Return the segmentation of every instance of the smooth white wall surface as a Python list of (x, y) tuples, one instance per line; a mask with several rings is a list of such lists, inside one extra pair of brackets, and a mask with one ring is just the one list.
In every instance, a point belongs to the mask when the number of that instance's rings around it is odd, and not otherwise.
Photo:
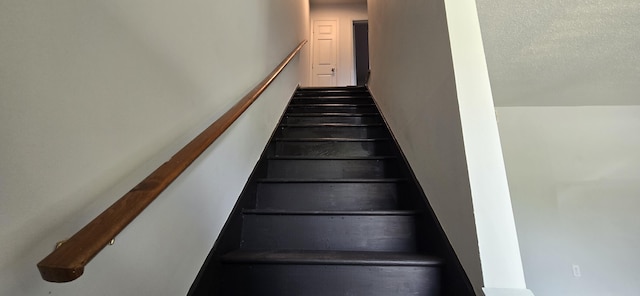
[(299, 79), (297, 58), (273, 84), (254, 106), (134, 222), (88, 265), (83, 276), (72, 283), (54, 284), (42, 281), (34, 265), (51, 251), (55, 242), (67, 238), (137, 183), (237, 101), (261, 80), (303, 39), (307, 39), (308, 5), (305, 1), (285, 0), (255, 1), (182, 1), (178, 3), (158, 3), (154, 1), (115, 1), (96, 3), (70, 1), (3, 1), (0, 5), (0, 143), (0, 250), (0, 295), (185, 295), (219, 232)]
[(426, 1), (380, 1), (370, 0), (368, 4), (369, 12), (369, 31), (371, 74), (370, 88), (429, 200), (437, 216), (478, 294), (482, 293), (483, 280), (464, 147), (448, 33), (444, 2), (440, 0)]
[[(587, 296), (616, 295), (635, 295), (640, 288), (638, 281), (640, 258), (637, 254), (640, 247), (640, 222), (637, 212), (640, 207), (640, 139), (637, 132), (640, 128), (640, 106), (586, 106), (582, 107), (498, 107), (497, 111), (501, 135), (528, 286), (538, 295), (558, 296), (581, 295)], [(581, 277), (574, 277), (571, 265), (580, 265)]]
[[(337, 86), (356, 85), (353, 36), (353, 21), (360, 20), (368, 20), (367, 4), (312, 4), (310, 12), (311, 24), (311, 31), (313, 28), (313, 20), (338, 19), (338, 43), (337, 80)], [(308, 80), (306, 85), (310, 85), (310, 80)], [(311, 71), (308, 79), (311, 79)], [(313, 45), (311, 40), (310, 49)]]

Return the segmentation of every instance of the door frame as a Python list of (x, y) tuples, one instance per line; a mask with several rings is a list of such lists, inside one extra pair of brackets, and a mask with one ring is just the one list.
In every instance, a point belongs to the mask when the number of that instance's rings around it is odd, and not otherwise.
[(338, 77), (340, 45), (339, 43), (340, 35), (340, 24), (338, 18), (333, 18), (321, 17), (319, 18), (314, 18), (310, 19), (310, 37), (311, 35), (310, 47), (309, 74), (309, 83), (311, 86), (315, 86), (313, 82), (313, 74), (314, 52), (315, 54), (314, 46), (315, 34), (314, 30), (316, 21), (336, 21), (336, 63), (335, 67), (336, 71), (335, 73), (336, 85), (338, 85)]

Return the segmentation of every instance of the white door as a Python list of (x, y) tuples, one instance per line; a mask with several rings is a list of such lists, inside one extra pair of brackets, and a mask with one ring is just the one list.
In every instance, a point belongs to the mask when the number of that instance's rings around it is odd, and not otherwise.
[(315, 20), (313, 27), (313, 53), (312, 76), (312, 86), (335, 86), (337, 81), (336, 77), (337, 51), (337, 20)]

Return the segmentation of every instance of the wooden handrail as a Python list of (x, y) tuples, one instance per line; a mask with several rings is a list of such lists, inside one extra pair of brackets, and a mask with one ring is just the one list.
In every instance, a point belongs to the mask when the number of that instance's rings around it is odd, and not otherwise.
[(198, 157), (257, 99), (308, 41), (304, 40), (261, 82), (229, 110), (168, 160), (117, 201), (37, 264), (38, 268), (43, 279), (50, 282), (67, 282), (75, 280), (83, 274), (84, 266), (133, 220)]

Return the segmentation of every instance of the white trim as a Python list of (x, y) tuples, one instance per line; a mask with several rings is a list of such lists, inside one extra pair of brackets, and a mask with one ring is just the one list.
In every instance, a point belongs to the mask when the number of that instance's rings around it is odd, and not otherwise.
[(455, 77), (455, 84), (471, 192), (484, 285), (497, 288), (525, 290), (526, 286), (511, 200), (493, 100), (475, 0), (445, 0), (447, 26), (450, 38), (450, 45)]

